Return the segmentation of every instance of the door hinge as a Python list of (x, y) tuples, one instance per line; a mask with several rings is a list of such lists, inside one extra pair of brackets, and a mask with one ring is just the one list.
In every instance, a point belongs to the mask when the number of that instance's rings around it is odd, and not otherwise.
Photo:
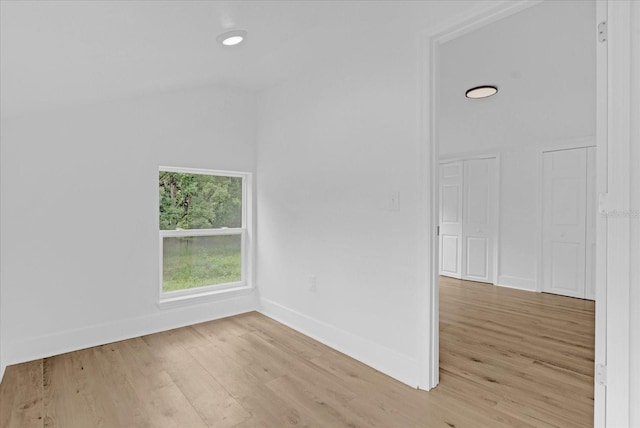
[(596, 364), (596, 380), (597, 384), (604, 386), (608, 385), (607, 384), (607, 368), (605, 365), (601, 364)]
[(608, 202), (608, 193), (600, 193), (598, 196), (598, 211), (601, 215), (606, 217), (608, 214), (609, 209)]
[(608, 34), (607, 33), (607, 23), (608, 22), (604, 21), (598, 24), (598, 42), (603, 43), (607, 41)]
[(437, 236), (440, 236), (440, 226), (437, 226), (437, 234), (436, 232)]

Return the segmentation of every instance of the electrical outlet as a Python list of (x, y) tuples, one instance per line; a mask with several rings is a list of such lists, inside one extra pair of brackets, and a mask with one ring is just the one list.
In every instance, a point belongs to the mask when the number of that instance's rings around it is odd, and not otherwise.
[(316, 292), (317, 290), (317, 278), (314, 276), (310, 276), (309, 279), (309, 286), (308, 288), (310, 292)]

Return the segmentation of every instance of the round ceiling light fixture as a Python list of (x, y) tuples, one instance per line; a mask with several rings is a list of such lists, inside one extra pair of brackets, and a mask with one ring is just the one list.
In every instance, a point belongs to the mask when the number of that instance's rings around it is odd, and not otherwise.
[(468, 89), (465, 94), (466, 97), (472, 99), (480, 99), (489, 97), (496, 94), (498, 92), (498, 88), (496, 86), (488, 85), (483, 85)]
[(225, 46), (232, 46), (240, 44), (246, 37), (247, 32), (243, 30), (233, 30), (222, 33), (218, 36), (216, 40), (221, 44)]

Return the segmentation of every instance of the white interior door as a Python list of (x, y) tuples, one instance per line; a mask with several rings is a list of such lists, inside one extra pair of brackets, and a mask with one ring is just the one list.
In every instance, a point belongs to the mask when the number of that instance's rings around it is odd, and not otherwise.
[(495, 220), (494, 203), (497, 173), (497, 162), (495, 158), (477, 159), (464, 161), (463, 192), (463, 216), (462, 233), (463, 243), (462, 266), (462, 279), (483, 282), (493, 283), (493, 255)]
[(440, 165), (440, 234), (439, 238), (440, 250), (440, 274), (460, 279), (462, 276), (461, 272), (462, 262), (462, 198), (463, 162), (452, 162)]
[(587, 191), (587, 148), (547, 152), (543, 154), (543, 268), (543, 291), (563, 295), (582, 298), (586, 297), (586, 253)]

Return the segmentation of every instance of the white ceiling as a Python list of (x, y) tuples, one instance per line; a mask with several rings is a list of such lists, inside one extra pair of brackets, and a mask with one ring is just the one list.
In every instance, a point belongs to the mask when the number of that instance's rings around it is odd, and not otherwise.
[[(150, 91), (206, 84), (227, 85), (257, 90), (273, 85), (295, 74), (303, 73), (353, 55), (369, 31), (385, 31), (385, 25), (394, 22), (414, 32), (470, 8), (479, 2), (447, 1), (103, 1), (7, 1), (1, 0), (1, 64), (2, 114), (50, 108), (62, 105), (113, 98)], [(248, 30), (247, 42), (233, 48), (225, 48), (215, 42), (216, 36), (230, 27)]]
[[(439, 92), (439, 134), (442, 154), (478, 151), (494, 147), (519, 145), (525, 147), (535, 144), (570, 138), (589, 137), (595, 134), (596, 36), (595, 0), (544, 1), (523, 11), (446, 43), (441, 49)], [(483, 84), (498, 85), (499, 94), (484, 100), (470, 100), (464, 97), (466, 89)]]

